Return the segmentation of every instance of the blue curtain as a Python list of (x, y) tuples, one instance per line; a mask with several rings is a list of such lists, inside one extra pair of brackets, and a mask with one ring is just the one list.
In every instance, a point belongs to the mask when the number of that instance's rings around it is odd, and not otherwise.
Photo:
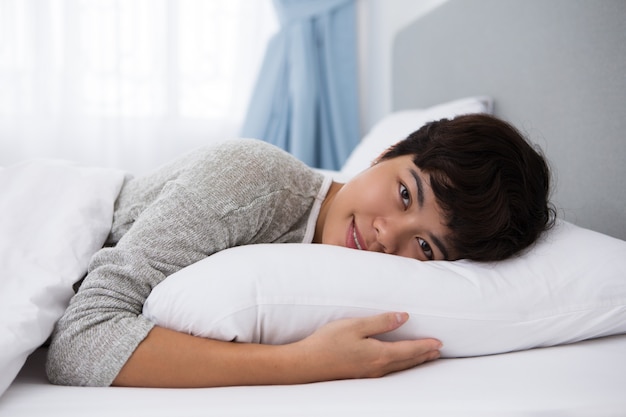
[(264, 59), (243, 125), (242, 136), (261, 139), (283, 148), (310, 166), (327, 169), (339, 169), (359, 140), (355, 7), (354, 0), (273, 0), (281, 26), (280, 30), (269, 42)]

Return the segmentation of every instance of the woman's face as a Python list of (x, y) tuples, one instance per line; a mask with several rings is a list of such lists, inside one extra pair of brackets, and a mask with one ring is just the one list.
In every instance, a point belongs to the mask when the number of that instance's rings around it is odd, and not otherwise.
[(356, 249), (387, 253), (422, 260), (440, 260), (451, 259), (453, 255), (448, 247), (447, 238), (450, 232), (445, 224), (443, 215), (430, 186), (430, 176), (422, 171), (413, 163), (411, 154), (379, 162), (357, 176), (343, 186), (336, 184), (330, 191), (322, 207), (316, 231), (321, 232), (321, 237), (316, 233), (315, 241), (327, 244), (337, 245)]

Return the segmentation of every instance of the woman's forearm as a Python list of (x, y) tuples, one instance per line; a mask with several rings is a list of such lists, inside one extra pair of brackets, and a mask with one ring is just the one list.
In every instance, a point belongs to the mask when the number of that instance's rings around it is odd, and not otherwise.
[(393, 330), (403, 324), (408, 317), (404, 314), (389, 313), (373, 317), (342, 320), (328, 324), (304, 340), (294, 343), (280, 346), (226, 342), (195, 337), (156, 326), (138, 347), (122, 369), (112, 384), (119, 386), (167, 387), (205, 387), (243, 385), (294, 384), (339, 379), (381, 376), (391, 372), (409, 368), (439, 357), (440, 342), (432, 339), (396, 342), (384, 342), (368, 337)]
[(195, 337), (156, 326), (137, 348), (115, 379), (112, 385), (123, 386), (164, 387), (205, 387), (239, 385), (284, 384), (300, 382), (287, 372), (292, 366), (293, 354), (289, 346), (279, 346), (226, 342)]

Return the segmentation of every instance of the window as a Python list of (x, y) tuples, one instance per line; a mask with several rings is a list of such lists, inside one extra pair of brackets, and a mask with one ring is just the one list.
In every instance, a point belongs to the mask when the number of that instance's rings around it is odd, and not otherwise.
[[(33, 156), (63, 157), (87, 162), (134, 168), (119, 162), (127, 156), (114, 155), (128, 151), (136, 154), (145, 146), (144, 155), (155, 154), (155, 148), (166, 148), (169, 155), (178, 151), (172, 141), (182, 144), (180, 150), (237, 135), (264, 52), (266, 42), (278, 28), (271, 1), (265, 0), (0, 0), (0, 159), (0, 166)], [(162, 162), (164, 154), (145, 164)]]

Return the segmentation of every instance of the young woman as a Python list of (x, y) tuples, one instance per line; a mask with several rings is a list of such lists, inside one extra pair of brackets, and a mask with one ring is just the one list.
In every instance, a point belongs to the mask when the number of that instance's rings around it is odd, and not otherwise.
[(198, 150), (148, 176), (126, 181), (116, 202), (112, 229), (106, 247), (93, 256), (87, 276), (53, 333), (47, 366), (49, 379), (56, 384), (109, 386), (198, 387), (261, 384), (287, 384), (349, 378), (374, 377), (415, 366), (439, 357), (440, 342), (432, 339), (383, 342), (369, 337), (396, 329), (409, 319), (406, 313), (392, 312), (368, 318), (341, 320), (328, 324), (300, 342), (279, 346), (233, 343), (201, 338), (158, 327), (141, 315), (143, 304), (153, 288), (167, 276), (220, 250), (241, 245), (276, 242), (324, 243), (415, 258), (423, 261), (460, 259), (493, 260), (506, 258), (529, 246), (552, 222), (552, 211), (548, 203), (549, 171), (543, 159), (511, 125), (490, 116), (474, 115), (430, 123), (384, 153), (374, 165), (344, 185), (336, 183), (302, 164), (290, 155), (266, 143), (249, 139), (230, 141), (213, 148)]

